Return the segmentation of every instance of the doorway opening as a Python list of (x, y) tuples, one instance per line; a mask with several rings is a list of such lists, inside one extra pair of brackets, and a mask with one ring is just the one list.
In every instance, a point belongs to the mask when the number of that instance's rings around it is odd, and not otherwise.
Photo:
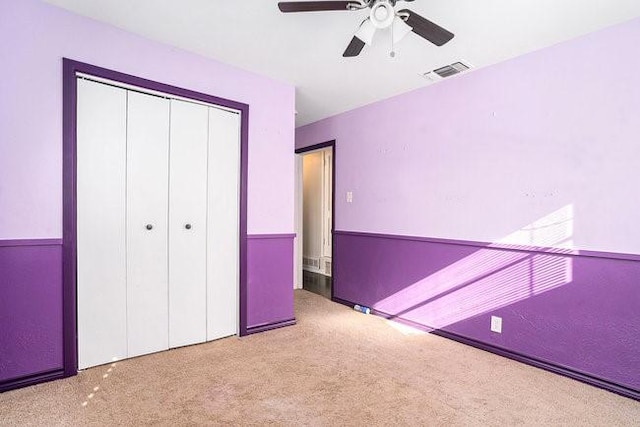
[(296, 227), (297, 234), (295, 252), (296, 258), (294, 263), (295, 267), (296, 288), (301, 288), (328, 298), (333, 299), (333, 243), (334, 217), (333, 208), (334, 204), (335, 170), (335, 140), (301, 149), (296, 150)]

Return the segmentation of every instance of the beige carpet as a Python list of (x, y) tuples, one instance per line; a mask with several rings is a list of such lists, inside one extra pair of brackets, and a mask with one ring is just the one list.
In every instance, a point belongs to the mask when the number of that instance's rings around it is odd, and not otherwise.
[(239, 339), (235, 337), (120, 362), (87, 370), (75, 377), (0, 394), (0, 425), (201, 425), (205, 424), (264, 425), (596, 425), (608, 426), (640, 425), (640, 403), (590, 386), (436, 336), (403, 330), (378, 317), (364, 315), (300, 289), (295, 296), (297, 325)]

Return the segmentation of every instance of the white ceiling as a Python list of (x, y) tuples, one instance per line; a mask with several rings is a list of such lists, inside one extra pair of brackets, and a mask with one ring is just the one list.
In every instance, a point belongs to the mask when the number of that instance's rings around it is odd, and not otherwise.
[(44, 0), (50, 3), (144, 36), (162, 42), (295, 85), (298, 126), (433, 83), (420, 76), (424, 72), (461, 60), (479, 68), (640, 16), (640, 0), (417, 0), (412, 3), (399, 2), (397, 8), (408, 8), (454, 33), (456, 38), (439, 48), (412, 33), (397, 45), (395, 59), (389, 56), (389, 35), (383, 32), (376, 34), (373, 48), (366, 47), (357, 58), (343, 58), (342, 53), (367, 11), (345, 12), (280, 13), (274, 0)]

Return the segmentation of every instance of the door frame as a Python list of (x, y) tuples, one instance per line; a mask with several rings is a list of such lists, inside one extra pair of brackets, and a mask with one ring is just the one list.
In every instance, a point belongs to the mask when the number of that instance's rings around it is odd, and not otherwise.
[[(331, 260), (331, 278), (332, 282), (331, 291), (331, 300), (334, 300), (334, 292), (336, 281), (335, 275), (336, 267), (335, 253), (336, 251), (335, 227), (336, 211), (336, 205), (335, 203), (336, 197), (336, 139), (305, 147), (299, 148), (294, 151), (296, 155), (303, 155), (309, 152), (323, 149), (330, 148), (332, 153), (331, 172), (331, 201), (332, 207), (331, 230), (331, 245), (332, 249)], [(298, 258), (298, 254), (294, 252), (294, 265), (298, 267), (302, 270), (302, 260)], [(296, 230), (300, 240), (299, 244), (303, 245), (302, 239), (303, 233), (298, 232), (304, 229), (302, 220), (299, 225), (300, 229)], [(298, 208), (302, 203), (304, 196), (302, 188), (299, 195), (302, 200), (296, 200), (294, 205)], [(302, 166), (299, 172), (302, 175)], [(298, 176), (297, 180), (302, 177)]]
[(240, 137), (239, 231), (239, 336), (247, 335), (247, 205), (249, 105), (203, 93), (198, 92), (138, 77), (66, 58), (63, 58), (63, 151), (62, 155), (63, 169), (63, 266), (62, 270), (63, 288), (63, 360), (65, 377), (76, 375), (78, 370), (77, 325), (77, 260), (76, 175), (76, 130), (77, 96), (76, 74), (81, 73), (133, 86), (229, 108), (240, 111), (241, 120)]

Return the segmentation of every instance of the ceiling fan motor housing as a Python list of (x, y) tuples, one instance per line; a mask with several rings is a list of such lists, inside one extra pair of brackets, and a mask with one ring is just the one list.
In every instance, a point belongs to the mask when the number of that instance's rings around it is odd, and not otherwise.
[(379, 29), (390, 27), (393, 22), (395, 15), (394, 7), (389, 0), (377, 0), (371, 7), (370, 15), (370, 19), (374, 26)]

